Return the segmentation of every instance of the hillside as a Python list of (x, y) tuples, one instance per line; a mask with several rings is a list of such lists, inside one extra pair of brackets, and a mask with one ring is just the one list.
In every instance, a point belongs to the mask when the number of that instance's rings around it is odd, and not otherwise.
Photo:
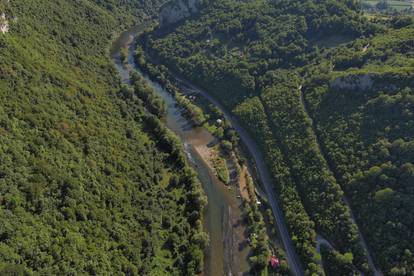
[[(179, 144), (155, 117), (147, 112), (132, 90), (121, 85), (109, 57), (108, 49), (114, 35), (124, 26), (140, 20), (136, 15), (146, 16), (159, 7), (157, 1), (130, 1), (130, 6), (120, 6), (118, 1), (63, 0), (59, 1), (46, 1), (13, 0), (1, 2), (1, 8), (10, 24), (9, 32), (0, 34), (0, 203), (0, 275), (20, 275), (24, 273), (46, 275), (149, 275), (172, 275), (193, 274), (201, 270), (203, 255), (201, 248), (204, 238), (201, 229), (200, 217), (204, 202), (198, 182), (186, 163)], [(141, 85), (135, 88), (140, 93), (147, 88)]]
[[(372, 273), (377, 267), (387, 274), (411, 275), (413, 261), (411, 243), (414, 217), (408, 211), (414, 201), (410, 184), (412, 180), (412, 102), (413, 92), (412, 31), (414, 27), (410, 18), (396, 18), (381, 24), (369, 21), (359, 10), (358, 2), (353, 1), (205, 1), (200, 12), (185, 21), (153, 31), (143, 38), (147, 59), (169, 66), (170, 70), (193, 82), (216, 98), (241, 121), (261, 147), (274, 180), (274, 188), (280, 199), (292, 240), (302, 261), (306, 274), (347, 275), (361, 271)], [(335, 250), (322, 250), (323, 270), (319, 264), (320, 256), (316, 249), (321, 239), (329, 242)], [(364, 243), (360, 233), (365, 237), (368, 247)], [(375, 260), (370, 262), (369, 255)]]
[(306, 86), (305, 95), (314, 118), (323, 147), (344, 189), (350, 197), (358, 221), (366, 235), (368, 244), (373, 249), (375, 257), (384, 270), (392, 275), (409, 275), (414, 269), (413, 249), (414, 217), (412, 213), (414, 195), (412, 186), (414, 174), (413, 166), (414, 158), (413, 144), (414, 130), (414, 77), (413, 73), (414, 61), (414, 52), (413, 39), (414, 27), (412, 24), (396, 29), (391, 29), (368, 40), (359, 40), (332, 53), (335, 71), (312, 78)]

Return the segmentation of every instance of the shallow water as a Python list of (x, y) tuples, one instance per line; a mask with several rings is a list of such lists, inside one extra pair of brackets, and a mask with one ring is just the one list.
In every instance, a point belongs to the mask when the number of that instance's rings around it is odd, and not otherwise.
[[(205, 211), (204, 218), (204, 226), (210, 237), (210, 243), (205, 255), (205, 268), (204, 275), (212, 276), (221, 275), (238, 275), (246, 273), (249, 269), (249, 265), (247, 260), (249, 249), (245, 241), (245, 226), (241, 219), (242, 212), (241, 205), (241, 201), (237, 198), (235, 190), (230, 190), (222, 183), (217, 178), (194, 148), (200, 146), (207, 146), (214, 142), (214, 137), (205, 129), (201, 127), (193, 127), (189, 121), (183, 117), (180, 109), (176, 104), (175, 100), (162, 86), (157, 83), (152, 81), (135, 66), (133, 57), (134, 49), (134, 38), (145, 28), (145, 24), (131, 29), (121, 34), (117, 40), (113, 43), (110, 53), (123, 82), (129, 84), (129, 72), (133, 69), (137, 70), (145, 79), (150, 86), (155, 90), (158, 95), (162, 97), (167, 105), (167, 113), (164, 119), (167, 127), (173, 131), (181, 140), (189, 160), (197, 172), (208, 199), (208, 204)], [(128, 61), (127, 65), (123, 65), (120, 59), (120, 52), (124, 47), (129, 49)]]

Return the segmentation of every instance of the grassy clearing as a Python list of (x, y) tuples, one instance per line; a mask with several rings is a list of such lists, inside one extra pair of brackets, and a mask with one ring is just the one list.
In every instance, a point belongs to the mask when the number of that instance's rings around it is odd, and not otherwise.
[[(390, 7), (398, 11), (401, 11), (409, 8), (413, 6), (412, 2), (401, 1), (389, 0), (391, 1), (387, 1)], [(366, 3), (374, 7), (381, 1), (373, 0), (364, 0), (366, 1), (362, 1), (362, 3)]]
[(215, 149), (213, 152), (212, 161), (213, 166), (216, 172), (216, 174), (220, 181), (221, 181), (227, 185), (230, 181), (230, 175), (226, 162), (225, 158), (222, 157), (222, 154), (219, 149)]

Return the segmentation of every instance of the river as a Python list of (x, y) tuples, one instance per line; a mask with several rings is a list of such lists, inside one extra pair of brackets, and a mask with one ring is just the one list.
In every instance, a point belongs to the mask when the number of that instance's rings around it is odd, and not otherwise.
[[(123, 83), (129, 83), (129, 72), (134, 69), (143, 76), (147, 82), (165, 102), (167, 106), (167, 112), (164, 119), (166, 126), (174, 132), (181, 140), (189, 160), (198, 175), (208, 199), (208, 203), (204, 215), (204, 227), (210, 238), (210, 242), (205, 255), (205, 270), (203, 274), (208, 276), (229, 275), (243, 275), (249, 271), (248, 257), (250, 249), (246, 242), (246, 226), (242, 220), (241, 200), (236, 197), (236, 191), (228, 188), (221, 182), (217, 178), (197, 150), (201, 147), (207, 147), (216, 141), (213, 136), (203, 127), (194, 127), (183, 115), (174, 98), (159, 84), (152, 81), (135, 66), (134, 59), (134, 38), (147, 26), (143, 25), (131, 29), (121, 34), (113, 43), (110, 54)], [(120, 53), (122, 49), (128, 49), (128, 59), (126, 65), (121, 62)]]

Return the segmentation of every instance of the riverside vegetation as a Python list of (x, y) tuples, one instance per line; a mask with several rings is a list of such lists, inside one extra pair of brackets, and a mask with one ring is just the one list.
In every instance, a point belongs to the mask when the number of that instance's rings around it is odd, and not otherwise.
[[(191, 19), (144, 34), (143, 42), (148, 59), (161, 64), (161, 73), (171, 71), (190, 80), (210, 93), (238, 118), (255, 139), (265, 155), (293, 242), (306, 274), (348, 275), (363, 272), (369, 275), (373, 272), (357, 230), (362, 232), (375, 263), (387, 275), (413, 275), (414, 267), (414, 188), (414, 117), (414, 68), (413, 17), (402, 14), (365, 16), (359, 9), (359, 3), (353, 0), (325, 1), (203, 0), (199, 13)], [(159, 121), (165, 110), (164, 103), (134, 74), (130, 86), (122, 86), (108, 55), (108, 46), (116, 33), (138, 21), (154, 17), (164, 1), (66, 0), (56, 1), (0, 0), (0, 14), (7, 22), (7, 32), (0, 33), (0, 160), (0, 275), (58, 274), (193, 275), (203, 270), (203, 249), (208, 240), (202, 231), (201, 214), (206, 201), (195, 175), (186, 163), (180, 143)], [(259, 238), (253, 241), (255, 269), (262, 272), (268, 256), (263, 219), (255, 205), (246, 204), (250, 229)], [(213, 110), (210, 118), (183, 96), (180, 101), (195, 124), (200, 125), (219, 114)], [(233, 147), (238, 139), (230, 127), (212, 127), (217, 136), (224, 138), (223, 148)], [(322, 262), (317, 249), (317, 235), (327, 239), (333, 248), (321, 245)], [(350, 205), (357, 223), (352, 219)]]
[(130, 87), (121, 85), (108, 54), (108, 48), (115, 33), (132, 24), (134, 19), (150, 16), (157, 10), (162, 1), (94, 1), (87, 0), (74, 1), (29, 1), (3, 1), (1, 6), (9, 18), (18, 18), (11, 23), (9, 32), (0, 36), (0, 95), (2, 103), (0, 110), (0, 275), (74, 275), (87, 274), (104, 275), (108, 274), (127, 275), (193, 275), (203, 270), (203, 249), (208, 239), (202, 231), (201, 214), (206, 201), (197, 178), (186, 162), (180, 143), (164, 126), (158, 118), (163, 112), (163, 104), (148, 87), (137, 81)]
[[(245, 175), (241, 175), (241, 169), (239, 163), (243, 163), (247, 162), (242, 151), (239, 142), (239, 138), (232, 126), (225, 120), (221, 111), (200, 96), (186, 95), (182, 92), (179, 81), (171, 74), (166, 67), (160, 64), (155, 64), (146, 59), (145, 52), (139, 43), (135, 53), (135, 60), (141, 70), (147, 74), (152, 79), (162, 84), (177, 100), (177, 102), (183, 110), (183, 114), (195, 125), (202, 125), (212, 133), (214, 134), (219, 143), (213, 147), (212, 152), (212, 164), (218, 178), (226, 185), (231, 185), (229, 173), (226, 163), (226, 159), (231, 159), (237, 168), (237, 173), (239, 177), (245, 177)], [(275, 224), (272, 214), (267, 216), (268, 225), (264, 223), (263, 213), (267, 214), (271, 212), (265, 201), (261, 209), (257, 203), (257, 199), (255, 194), (253, 181), (247, 173), (246, 185), (247, 191), (247, 198), (243, 198), (243, 207), (246, 222), (248, 226), (248, 240), (252, 250), (249, 256), (249, 261), (251, 265), (251, 272), (255, 275), (268, 275), (269, 272), (273, 275), (286, 275), (289, 271), (283, 250), (276, 248), (274, 250), (281, 262), (281, 266), (276, 269), (272, 269), (267, 266), (271, 251), (269, 239), (269, 234), (276, 236), (274, 232)], [(152, 29), (147, 29), (138, 39), (145, 40), (146, 34)], [(193, 102), (188, 98), (193, 96)]]
[[(236, 115), (260, 145), (275, 181), (274, 188), (279, 196), (290, 233), (306, 274), (342, 275), (363, 272), (368, 274), (373, 273), (373, 265), (368, 263), (367, 250), (362, 244), (359, 231), (364, 235), (375, 264), (387, 275), (413, 275), (414, 268), (413, 243), (414, 216), (412, 212), (414, 197), (412, 184), (414, 175), (413, 131), (414, 97), (413, 59), (414, 45), (412, 40), (414, 27), (412, 17), (399, 14), (395, 17), (372, 16), (368, 18), (360, 10), (357, 1), (239, 1), (231, 0), (215, 1), (205, 1), (199, 14), (174, 26), (165, 27), (146, 34), (143, 40), (147, 56), (155, 62), (164, 64), (176, 74), (184, 77), (206, 90)], [(322, 245), (323, 267), (319, 265), (321, 257), (316, 250), (316, 234), (327, 239), (333, 246), (333, 250)], [(350, 206), (356, 220), (352, 218)]]

